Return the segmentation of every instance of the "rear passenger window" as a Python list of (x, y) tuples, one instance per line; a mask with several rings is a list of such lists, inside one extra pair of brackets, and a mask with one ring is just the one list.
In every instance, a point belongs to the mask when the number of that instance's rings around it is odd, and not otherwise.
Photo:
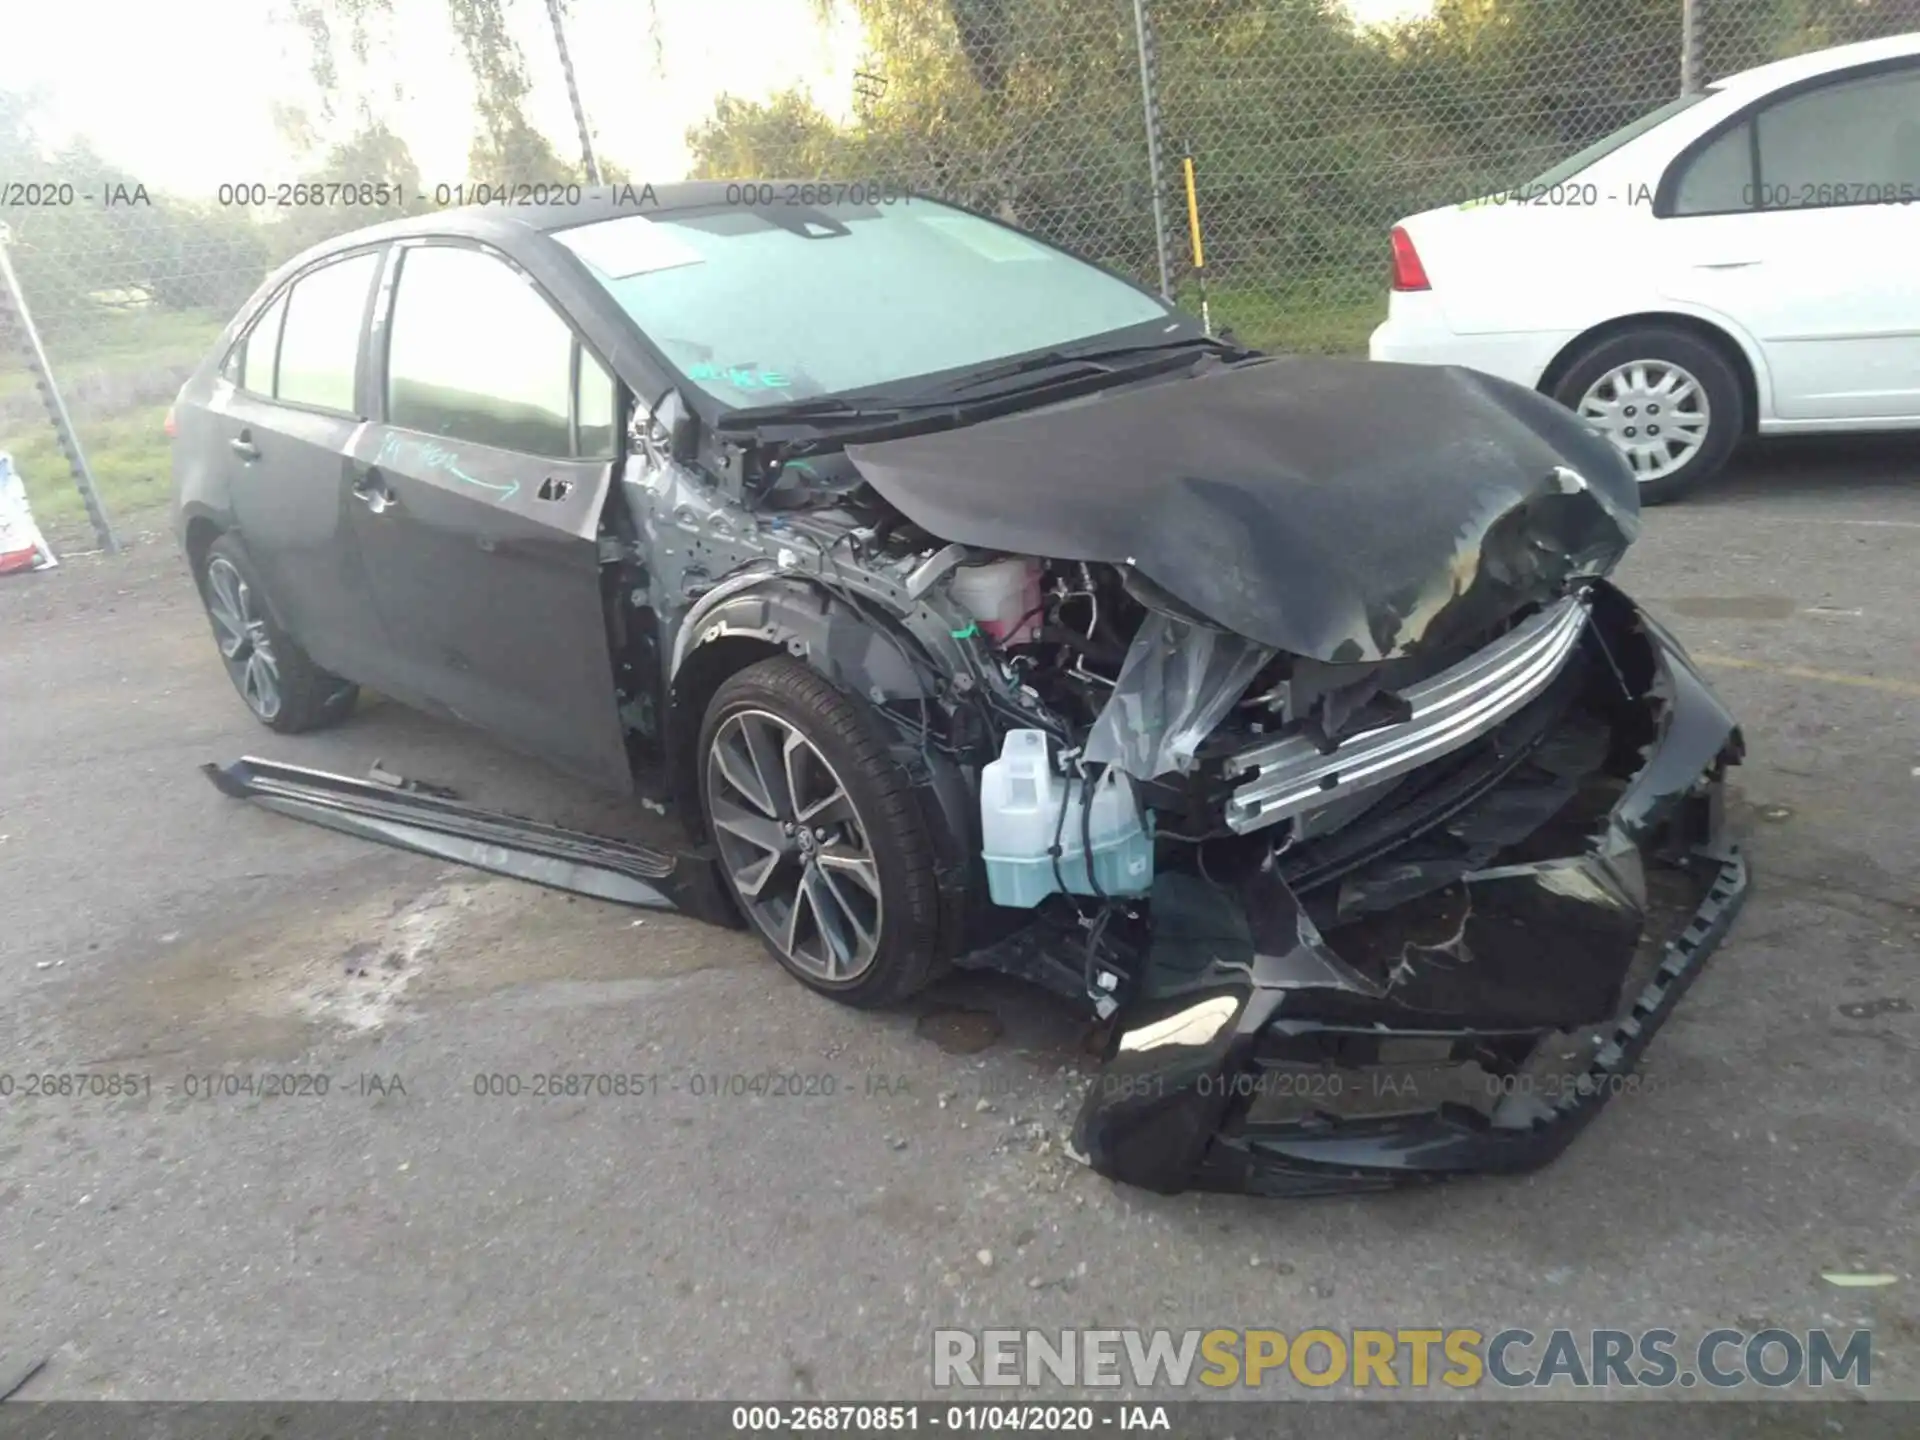
[(1920, 68), (1835, 83), (1779, 102), (1757, 116), (1762, 205), (1770, 209), (1876, 203), (1913, 198), (1920, 180)]
[[(574, 373), (575, 337), (569, 325), (531, 284), (499, 259), (475, 249), (453, 246), (425, 246), (409, 250), (402, 264), (389, 328), (387, 419), (396, 426), (541, 457), (612, 456), (612, 381), (588, 353), (580, 354), (580, 395), (576, 410)], [(574, 447), (576, 416), (582, 444)]]
[(243, 353), (239, 382), (242, 388), (267, 397), (274, 394), (275, 363), (286, 306), (286, 295), (284, 291), (266, 309), (255, 323), (243, 344)]
[(1672, 194), (1672, 213), (1683, 216), (1884, 203), (1912, 199), (1920, 190), (1920, 68), (1835, 81), (1767, 105), (1683, 161)]
[(350, 413), (355, 413), (355, 384), (366, 297), (380, 258), (375, 251), (334, 262), (308, 274), (293, 285), (286, 307), (279, 347), (277, 397), (282, 400)]

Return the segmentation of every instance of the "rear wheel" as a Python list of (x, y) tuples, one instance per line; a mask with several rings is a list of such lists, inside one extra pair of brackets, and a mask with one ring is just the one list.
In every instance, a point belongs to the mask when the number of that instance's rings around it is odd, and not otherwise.
[(744, 915), (778, 961), (808, 987), (846, 1003), (867, 1007), (902, 999), (928, 984), (941, 966), (938, 891), (930, 842), (905, 773), (889, 754), (872, 709), (797, 661), (778, 656), (752, 665), (722, 684), (709, 706), (700, 740), (702, 797), (706, 820), (729, 888)]
[(336, 723), (353, 709), (358, 687), (320, 668), (272, 617), (250, 560), (235, 536), (222, 535), (209, 546), (196, 578), (221, 659), (237, 692), (257, 719), (279, 733), (297, 733)]
[(1634, 472), (1644, 505), (1671, 501), (1721, 470), (1746, 426), (1742, 390), (1732, 365), (1715, 345), (1680, 329), (1649, 327), (1613, 336), (1594, 344), (1576, 358), (1553, 388), (1553, 396), (1603, 432), (1627, 459)]

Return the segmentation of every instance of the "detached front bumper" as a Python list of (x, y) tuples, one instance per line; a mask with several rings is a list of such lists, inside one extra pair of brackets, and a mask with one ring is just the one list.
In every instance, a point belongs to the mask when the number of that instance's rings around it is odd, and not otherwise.
[(1420, 819), (1329, 879), (1326, 866), (1284, 851), (1240, 877), (1163, 873), (1155, 883), (1142, 957), (1075, 1129), (1074, 1148), (1101, 1174), (1163, 1193), (1195, 1188), (1289, 1196), (1382, 1187), (1468, 1171), (1525, 1171), (1553, 1159), (1611, 1096), (1630, 1090), (1638, 1058), (1727, 931), (1748, 890), (1746, 862), (1722, 830), (1723, 771), (1744, 753), (1739, 728), (1676, 642), (1610, 586), (1599, 586), (1577, 673), (1476, 757), (1463, 757), (1409, 814)]

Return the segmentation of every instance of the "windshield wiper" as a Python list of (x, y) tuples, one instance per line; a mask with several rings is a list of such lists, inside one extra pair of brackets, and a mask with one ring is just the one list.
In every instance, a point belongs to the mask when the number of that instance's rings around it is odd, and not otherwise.
[(731, 411), (719, 418), (715, 428), (727, 431), (753, 430), (771, 424), (794, 423), (831, 423), (844, 419), (865, 423), (882, 422), (900, 418), (907, 407), (882, 397), (845, 396), (824, 396), (779, 404)]
[(1235, 348), (1206, 336), (1188, 336), (1176, 340), (1105, 348), (1063, 347), (990, 365), (907, 397), (912, 400), (967, 394), (1004, 380), (1052, 371), (1062, 372), (1049, 380), (1074, 378), (1079, 375), (1112, 374), (1126, 366), (1113, 363), (1195, 349), (1236, 353)]
[(1064, 352), (1069, 358), (1110, 360), (1195, 349), (1224, 354), (1244, 354), (1244, 348), (1217, 336), (1189, 334), (1174, 339), (1110, 347), (1082, 346), (1070, 347)]
[(1110, 367), (1074, 356), (1059, 349), (998, 363), (974, 370), (955, 380), (948, 381), (915, 393), (919, 396), (960, 393), (985, 386), (1000, 380), (1037, 372), (1067, 367), (1095, 372), (1105, 371)]
[(829, 395), (731, 411), (718, 419), (715, 429), (730, 434), (751, 433), (788, 425), (822, 429), (859, 428), (888, 425), (942, 412), (958, 413), (1028, 388), (1016, 384), (994, 394), (978, 394), (997, 383), (1043, 373), (1049, 386), (1083, 378), (1151, 370), (1147, 361), (1172, 358), (1177, 365), (1182, 351), (1240, 355), (1240, 348), (1211, 337), (1190, 335), (1177, 340), (1085, 350), (1068, 347), (994, 363), (941, 384), (901, 395), (882, 393)]

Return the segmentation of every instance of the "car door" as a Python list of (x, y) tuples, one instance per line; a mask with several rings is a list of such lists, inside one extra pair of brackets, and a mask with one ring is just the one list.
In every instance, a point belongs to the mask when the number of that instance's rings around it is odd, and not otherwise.
[(299, 275), (264, 307), (229, 360), (210, 407), (227, 450), (224, 461), (235, 520), (276, 612), (315, 661), (337, 674), (378, 686), (391, 670), (389, 645), (362, 572), (345, 510), (350, 452), (362, 423), (360, 380), (363, 329), (381, 256), (375, 248), (329, 260)]
[(432, 241), (399, 246), (379, 301), (373, 345), (381, 378), (380, 421), (365, 430), (353, 454), (353, 523), (374, 599), (407, 672), (401, 697), (447, 711), (569, 771), (624, 791), (633, 783), (617, 703), (602, 593), (598, 524), (617, 461), (616, 388), (610, 374), (548, 298), (507, 257), (475, 243)]
[(1840, 74), (1768, 97), (1678, 157), (1656, 203), (1665, 208), (1666, 295), (1725, 314), (1753, 335), (1765, 353), (1775, 417), (1786, 422), (1838, 423), (1920, 419), (1920, 272), (1912, 258), (1920, 248), (1920, 66), (1911, 61)]

